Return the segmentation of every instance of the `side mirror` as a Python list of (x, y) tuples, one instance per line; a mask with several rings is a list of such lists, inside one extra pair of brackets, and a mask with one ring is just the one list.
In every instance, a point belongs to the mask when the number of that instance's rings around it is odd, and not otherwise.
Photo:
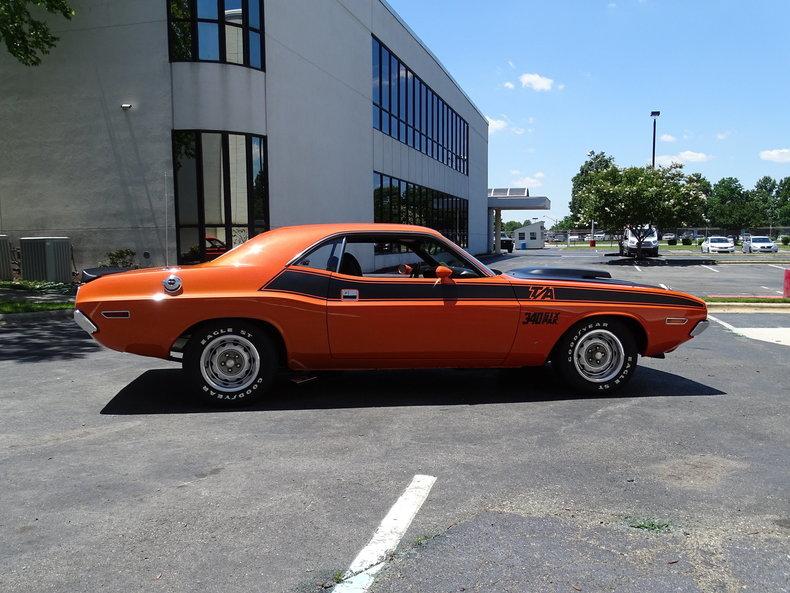
[(438, 265), (435, 270), (436, 277), (440, 280), (441, 283), (452, 283), (451, 277), (453, 273), (452, 269), (448, 267), (443, 265)]
[(409, 276), (413, 273), (413, 268), (409, 265), (405, 264), (400, 264), (397, 269), (397, 271), (399, 275)]

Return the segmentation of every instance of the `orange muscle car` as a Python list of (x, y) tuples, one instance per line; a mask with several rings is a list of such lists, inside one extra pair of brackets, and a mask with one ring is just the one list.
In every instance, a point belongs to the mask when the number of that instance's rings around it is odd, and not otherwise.
[(204, 264), (167, 269), (146, 269), (106, 275), (82, 285), (77, 293), (75, 321), (102, 344), (116, 350), (183, 362), (184, 375), (196, 394), (211, 403), (239, 405), (257, 400), (269, 390), (278, 370), (304, 371), (347, 369), (453, 367), (516, 367), (542, 365), (549, 362), (570, 385), (583, 391), (610, 392), (630, 380), (639, 356), (661, 357), (708, 327), (705, 302), (689, 294), (612, 279), (607, 272), (544, 268), (513, 270), (505, 274), (492, 270), (435, 231), (424, 227), (388, 224), (328, 224), (279, 228), (262, 234)]

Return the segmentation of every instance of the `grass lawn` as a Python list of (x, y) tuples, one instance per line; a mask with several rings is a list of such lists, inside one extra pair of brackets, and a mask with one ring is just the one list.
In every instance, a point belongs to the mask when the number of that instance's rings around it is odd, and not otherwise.
[(768, 297), (747, 297), (731, 296), (733, 297), (725, 296), (705, 296), (707, 297), (702, 297), (704, 301), (711, 303), (762, 303), (779, 304), (786, 303), (790, 304), (790, 298), (784, 298), (780, 297), (776, 298)]
[(16, 280), (0, 280), (0, 289), (24, 290), (26, 291), (67, 292), (72, 289), (72, 285), (57, 282), (43, 281), (35, 281), (18, 279)]
[(34, 302), (21, 300), (19, 301), (9, 301), (0, 301), (0, 314), (19, 313), (73, 309), (74, 304), (70, 302)]

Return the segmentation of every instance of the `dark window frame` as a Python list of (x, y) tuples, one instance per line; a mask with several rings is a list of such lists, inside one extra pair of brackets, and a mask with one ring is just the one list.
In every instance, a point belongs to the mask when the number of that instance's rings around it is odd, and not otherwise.
[[(241, 0), (242, 20), (241, 24), (226, 21), (225, 0), (217, 0), (217, 19), (201, 17), (197, 15), (197, 5), (199, 0), (181, 0), (181, 3), (188, 5), (189, 18), (175, 18), (172, 13), (172, 5), (180, 0), (165, 0), (168, 26), (168, 45), (170, 62), (203, 62), (229, 64), (266, 72), (265, 33), (265, 16), (264, 12), (265, 0)], [(218, 60), (202, 59), (198, 56), (200, 51), (198, 27), (200, 23), (205, 23), (217, 26)], [(191, 40), (190, 47), (191, 58), (186, 58), (174, 56), (174, 23), (189, 23)], [(226, 50), (226, 29), (229, 26), (242, 29), (242, 63), (227, 61)], [(260, 41), (260, 66), (252, 65), (251, 60), (250, 41), (253, 34), (258, 34)], [(259, 8), (259, 28), (249, 24), (249, 5), (253, 2), (257, 3)]]
[[(468, 247), (468, 199), (455, 196), (378, 172), (374, 170), (372, 179), (374, 222), (379, 223), (412, 224), (432, 228), (463, 248)], [(385, 207), (385, 197), (388, 201)], [(397, 203), (397, 209), (393, 207)]]
[[(468, 134), (469, 126), (467, 121), (463, 118), (376, 36), (372, 35), (371, 57), (373, 61), (378, 60), (379, 83), (378, 88), (378, 100), (372, 90), (372, 127), (465, 175), (469, 176)], [(386, 94), (384, 81), (385, 69), (387, 75)], [(372, 65), (371, 74), (377, 69)]]
[[(191, 228), (198, 229), (199, 261), (206, 261), (205, 242), (206, 231), (205, 210), (205, 197), (202, 140), (202, 134), (217, 134), (221, 135), (222, 168), (224, 200), (223, 206), (224, 214), (225, 243), (228, 250), (233, 247), (233, 228), (246, 228), (249, 238), (271, 229), (269, 199), (268, 144), (266, 135), (224, 130), (202, 129), (172, 129), (171, 134), (171, 142), (173, 169), (174, 202), (177, 254), (178, 264), (187, 263), (182, 257), (181, 244), (181, 230)], [(195, 167), (197, 199), (197, 224), (181, 224), (179, 214), (179, 199), (178, 176), (176, 168), (178, 159), (176, 137), (180, 133), (190, 133), (195, 135)], [(232, 218), (231, 202), (229, 144), (230, 136), (244, 136), (246, 170), (247, 224), (234, 224)], [(255, 225), (254, 212), (254, 187), (252, 141), (254, 137), (260, 140), (264, 189), (263, 194), (266, 225), (262, 226)], [(210, 224), (211, 228), (219, 225)]]

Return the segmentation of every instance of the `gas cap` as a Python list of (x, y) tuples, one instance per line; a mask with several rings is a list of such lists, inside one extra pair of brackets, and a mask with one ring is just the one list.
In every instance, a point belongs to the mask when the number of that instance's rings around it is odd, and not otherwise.
[(182, 287), (182, 283), (181, 278), (175, 275), (176, 274), (171, 274), (163, 281), (163, 285), (165, 290), (170, 293), (174, 293), (179, 291)]

